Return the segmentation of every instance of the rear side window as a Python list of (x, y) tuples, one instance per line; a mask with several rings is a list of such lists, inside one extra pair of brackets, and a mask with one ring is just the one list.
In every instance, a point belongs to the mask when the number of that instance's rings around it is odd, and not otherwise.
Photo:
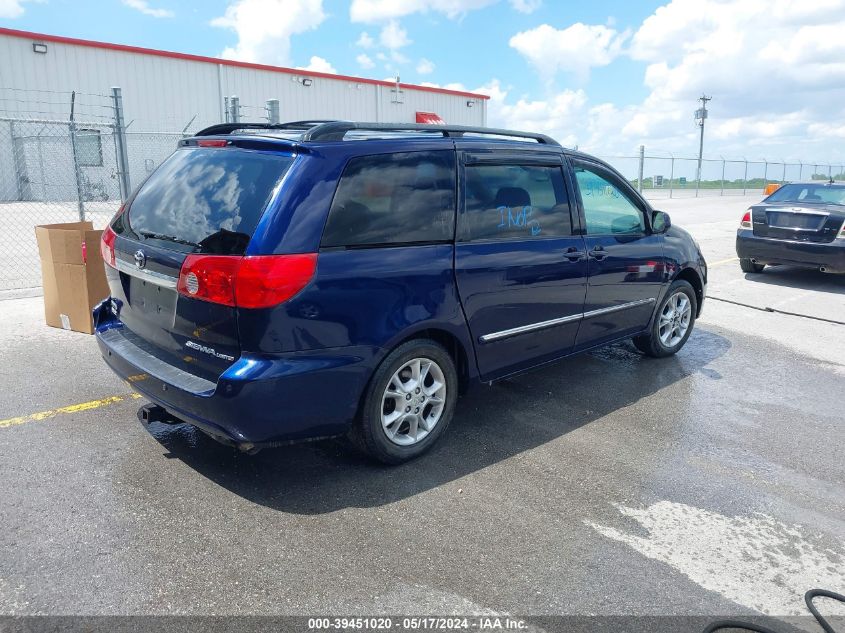
[(468, 165), (465, 170), (465, 229), (468, 239), (504, 239), (521, 238), (525, 239), (568, 236), (572, 234), (570, 207), (561, 167), (557, 166), (517, 165), (483, 165)]
[(119, 234), (125, 231), (140, 240), (151, 240), (158, 245), (180, 251), (238, 255), (243, 253), (276, 186), (293, 161), (291, 157), (232, 149), (179, 149), (153, 173), (134, 198), (127, 214), (128, 223), (117, 221), (113, 229)]
[(360, 157), (350, 160), (342, 176), (330, 210), (321, 245), (325, 247), (359, 247), (444, 241), (452, 240), (454, 232), (455, 195), (455, 172), (454, 151), (435, 152), (410, 152)]

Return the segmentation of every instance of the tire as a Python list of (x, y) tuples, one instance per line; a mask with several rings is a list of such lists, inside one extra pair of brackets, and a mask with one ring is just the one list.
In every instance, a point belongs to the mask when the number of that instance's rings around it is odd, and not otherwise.
[(676, 280), (670, 286), (656, 311), (649, 334), (634, 337), (633, 342), (637, 349), (646, 355), (657, 358), (667, 357), (676, 353), (684, 346), (693, 329), (697, 312), (697, 300), (695, 292), (691, 284), (683, 280)]
[(758, 264), (754, 262), (748, 258), (740, 258), (740, 266), (742, 271), (746, 273), (762, 273), (765, 267), (765, 264)]
[[(392, 351), (381, 363), (371, 379), (358, 417), (350, 433), (350, 438), (357, 447), (374, 459), (387, 464), (399, 464), (418, 457), (431, 448), (444, 433), (452, 419), (458, 394), (458, 378), (453, 359), (444, 347), (429, 339), (417, 339), (402, 344)], [(424, 374), (422, 385), (413, 373)]]

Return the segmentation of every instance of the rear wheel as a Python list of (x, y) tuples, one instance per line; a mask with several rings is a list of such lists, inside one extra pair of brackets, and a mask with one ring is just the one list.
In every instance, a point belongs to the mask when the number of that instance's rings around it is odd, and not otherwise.
[(633, 343), (640, 351), (649, 356), (656, 357), (664, 357), (672, 355), (679, 351), (684, 345), (692, 332), (697, 312), (697, 301), (694, 289), (689, 283), (683, 280), (677, 280), (671, 285), (657, 311), (649, 334), (633, 338)]
[(356, 445), (373, 458), (388, 464), (398, 464), (417, 457), (429, 449), (443, 433), (453, 417), (458, 391), (458, 381), (453, 359), (440, 344), (422, 338), (402, 344), (388, 355), (376, 371), (369, 385), (360, 415), (352, 432), (352, 438)]
[(740, 266), (742, 271), (748, 273), (762, 273), (765, 267), (765, 264), (758, 264), (754, 262), (749, 258), (740, 258)]

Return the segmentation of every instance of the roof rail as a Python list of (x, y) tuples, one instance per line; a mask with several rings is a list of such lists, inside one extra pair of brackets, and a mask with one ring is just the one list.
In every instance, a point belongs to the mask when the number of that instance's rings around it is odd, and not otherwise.
[(461, 137), (467, 134), (474, 134), (531, 139), (538, 143), (559, 146), (558, 142), (546, 135), (512, 130), (492, 128), (454, 125), (440, 125), (409, 123), (375, 123), (340, 121), (320, 123), (303, 134), (302, 141), (333, 141), (342, 140), (348, 132), (357, 130), (368, 131), (402, 132), (407, 131), (434, 133), (439, 133), (446, 137)]
[(258, 130), (262, 129), (273, 130), (307, 130), (323, 124), (337, 122), (333, 120), (309, 120), (307, 121), (298, 121), (274, 124), (263, 122), (250, 122), (226, 123), (216, 124), (205, 128), (197, 132), (194, 136), (228, 135), (237, 130), (246, 129), (253, 129)]
[(512, 130), (492, 128), (454, 125), (440, 125), (409, 123), (375, 123), (329, 120), (304, 120), (277, 124), (265, 123), (223, 123), (210, 126), (197, 132), (194, 136), (226, 135), (238, 130), (246, 129), (263, 130), (303, 130), (302, 141), (342, 141), (347, 133), (353, 131), (396, 132), (419, 132), (441, 134), (444, 138), (461, 137), (467, 134), (474, 134), (529, 139), (541, 144), (559, 146), (558, 142), (546, 135)]

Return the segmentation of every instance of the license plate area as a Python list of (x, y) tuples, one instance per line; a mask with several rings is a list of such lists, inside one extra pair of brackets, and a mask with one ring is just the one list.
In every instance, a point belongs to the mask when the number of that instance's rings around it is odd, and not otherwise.
[(811, 214), (804, 214), (788, 212), (767, 211), (766, 215), (768, 227), (799, 230), (816, 231), (820, 230), (824, 225), (827, 219), (827, 215)]
[(128, 297), (131, 308), (136, 318), (144, 320), (164, 328), (169, 328), (173, 326), (178, 295), (174, 289), (164, 287), (151, 281), (128, 275), (129, 287)]

